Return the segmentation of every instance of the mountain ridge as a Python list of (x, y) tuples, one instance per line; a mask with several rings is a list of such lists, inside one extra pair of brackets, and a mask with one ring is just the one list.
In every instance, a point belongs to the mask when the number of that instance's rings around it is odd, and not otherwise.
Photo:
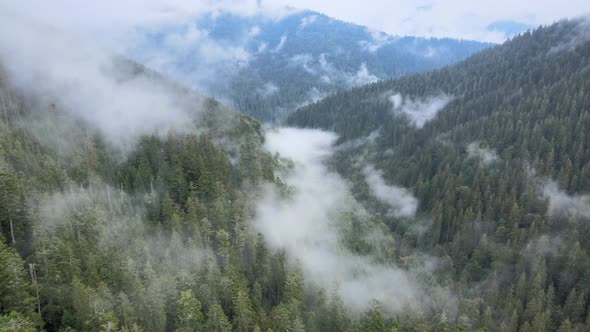
[[(189, 23), (177, 24), (139, 34), (142, 41), (128, 53), (143, 64), (152, 64), (158, 69), (180, 79), (187, 84), (201, 88), (214, 96), (227, 101), (238, 109), (261, 120), (275, 122), (296, 107), (335, 91), (372, 81), (435, 68), (461, 59), (492, 44), (446, 39), (407, 37), (393, 37), (380, 32), (369, 31), (366, 27), (350, 24), (310, 11), (303, 11), (276, 19), (268, 19), (263, 16), (245, 17), (229, 14), (205, 15)], [(206, 62), (211, 55), (190, 42), (179, 44), (170, 42), (170, 38), (185, 40), (188, 36), (226, 51), (226, 60)], [(215, 68), (215, 74), (203, 75), (202, 71), (211, 72), (209, 66)]]

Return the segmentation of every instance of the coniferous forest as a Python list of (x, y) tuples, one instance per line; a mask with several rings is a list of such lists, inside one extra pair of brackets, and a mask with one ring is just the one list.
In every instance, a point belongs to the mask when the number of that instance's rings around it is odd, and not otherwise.
[[(0, 15), (11, 29), (0, 33), (0, 326), (0, 331), (277, 331), (590, 331), (590, 27), (584, 19), (564, 20), (526, 32), (454, 64), (423, 73), (386, 80), (334, 93), (289, 115), (283, 128), (271, 127), (129, 59), (77, 41), (75, 37), (35, 24), (14, 38), (11, 32), (23, 26), (19, 19)], [(70, 56), (51, 51), (65, 47), (73, 45)]]

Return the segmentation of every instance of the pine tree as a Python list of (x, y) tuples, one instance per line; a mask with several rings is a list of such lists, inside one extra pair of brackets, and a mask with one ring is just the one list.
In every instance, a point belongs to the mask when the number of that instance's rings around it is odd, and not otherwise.
[(180, 297), (177, 302), (176, 323), (176, 331), (200, 331), (203, 323), (203, 316), (201, 310), (201, 303), (193, 296), (192, 290), (188, 290), (180, 293)]
[(228, 320), (223, 310), (219, 304), (213, 304), (210, 308), (207, 314), (207, 321), (205, 327), (207, 331), (220, 332), (231, 332), (231, 325)]

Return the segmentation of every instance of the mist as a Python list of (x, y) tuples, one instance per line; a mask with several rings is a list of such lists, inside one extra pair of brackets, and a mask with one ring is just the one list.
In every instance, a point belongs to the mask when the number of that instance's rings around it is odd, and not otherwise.
[(550, 48), (547, 55), (554, 55), (561, 52), (569, 52), (574, 50), (578, 46), (590, 40), (590, 16), (584, 16), (578, 19), (575, 34), (569, 36), (569, 38), (561, 43)]
[(404, 114), (412, 124), (419, 128), (423, 127), (425, 123), (431, 121), (449, 102), (453, 100), (453, 97), (445, 94), (442, 94), (438, 96), (421, 99), (414, 99), (410, 97), (405, 97), (399, 93), (389, 97), (389, 100), (392, 105), (394, 114)]
[(477, 158), (481, 160), (485, 165), (490, 165), (494, 163), (498, 159), (498, 155), (495, 151), (481, 146), (480, 142), (473, 142), (468, 145), (466, 150), (470, 158)]
[[(354, 310), (365, 310), (373, 299), (380, 300), (391, 313), (399, 313), (405, 308), (419, 309), (422, 303), (429, 299), (414, 282), (415, 278), (412, 273), (394, 266), (375, 263), (371, 257), (352, 254), (341, 242), (339, 231), (347, 221), (342, 216), (347, 213), (366, 214), (361, 206), (353, 199), (348, 185), (344, 179), (327, 168), (323, 162), (332, 155), (337, 136), (332, 133), (318, 130), (283, 128), (267, 132), (265, 147), (272, 153), (293, 161), (293, 167), (284, 174), (284, 182), (291, 188), (287, 197), (273, 188), (266, 188), (264, 194), (257, 204), (255, 225), (257, 230), (263, 234), (271, 247), (286, 250), (290, 257), (300, 262), (304, 270), (306, 279), (323, 287), (330, 288), (333, 283), (337, 283), (343, 301)], [(409, 205), (397, 210), (402, 215), (412, 215), (415, 211), (415, 200), (409, 197), (405, 197), (402, 203)], [(379, 241), (385, 241), (385, 234), (374, 234), (370, 235), (376, 247), (380, 247)], [(395, 202), (397, 208), (402, 205)]]
[(363, 173), (365, 176), (365, 180), (371, 190), (372, 195), (376, 197), (380, 201), (390, 206), (392, 215), (399, 217), (414, 217), (418, 206), (418, 201), (408, 189), (386, 184), (381, 171), (377, 170), (371, 165), (366, 165), (363, 169)]
[[(132, 148), (138, 135), (149, 133), (166, 134), (169, 130), (186, 131), (194, 128), (193, 124), (194, 114), (189, 114), (181, 96), (172, 92), (171, 84), (165, 85), (162, 79), (148, 74), (141, 69), (103, 49), (53, 28), (7, 12), (1, 12), (2, 29), (0, 29), (0, 62), (18, 91), (23, 95), (37, 100), (40, 109), (47, 109), (52, 103), (59, 109), (69, 113), (89, 127), (100, 131), (111, 144), (124, 150), (128, 150)], [(191, 100), (198, 108), (199, 100)], [(139, 73), (133, 71), (139, 68)]]
[(543, 194), (549, 201), (549, 214), (554, 215), (564, 215), (570, 217), (579, 217), (590, 218), (590, 195), (570, 195), (559, 188), (557, 182), (553, 181), (546, 181), (543, 187)]

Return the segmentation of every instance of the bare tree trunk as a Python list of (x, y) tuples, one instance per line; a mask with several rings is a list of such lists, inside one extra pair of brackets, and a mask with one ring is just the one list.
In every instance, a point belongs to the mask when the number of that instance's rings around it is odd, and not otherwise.
[(112, 204), (110, 192), (110, 186), (107, 185), (107, 195), (109, 206), (109, 211), (112, 211)]
[(8, 209), (9, 219), (10, 230), (12, 243), (14, 245), (16, 242), (14, 232), (13, 223), (11, 215), (11, 210), (10, 208)]
[(8, 126), (8, 122), (7, 107), (4, 99), (3, 94), (0, 93), (0, 99), (2, 103), (3, 109), (5, 120), (6, 125)]
[(39, 316), (41, 317), (41, 311), (40, 298), (38, 285), (36, 272), (34, 264), (29, 264), (31, 277), (32, 279), (33, 285), (35, 288), (36, 296), (37, 308)]
[(11, 98), (10, 91), (8, 88), (7, 91), (6, 89), (7, 95), (8, 103), (11, 109), (13, 107), (13, 103)]

